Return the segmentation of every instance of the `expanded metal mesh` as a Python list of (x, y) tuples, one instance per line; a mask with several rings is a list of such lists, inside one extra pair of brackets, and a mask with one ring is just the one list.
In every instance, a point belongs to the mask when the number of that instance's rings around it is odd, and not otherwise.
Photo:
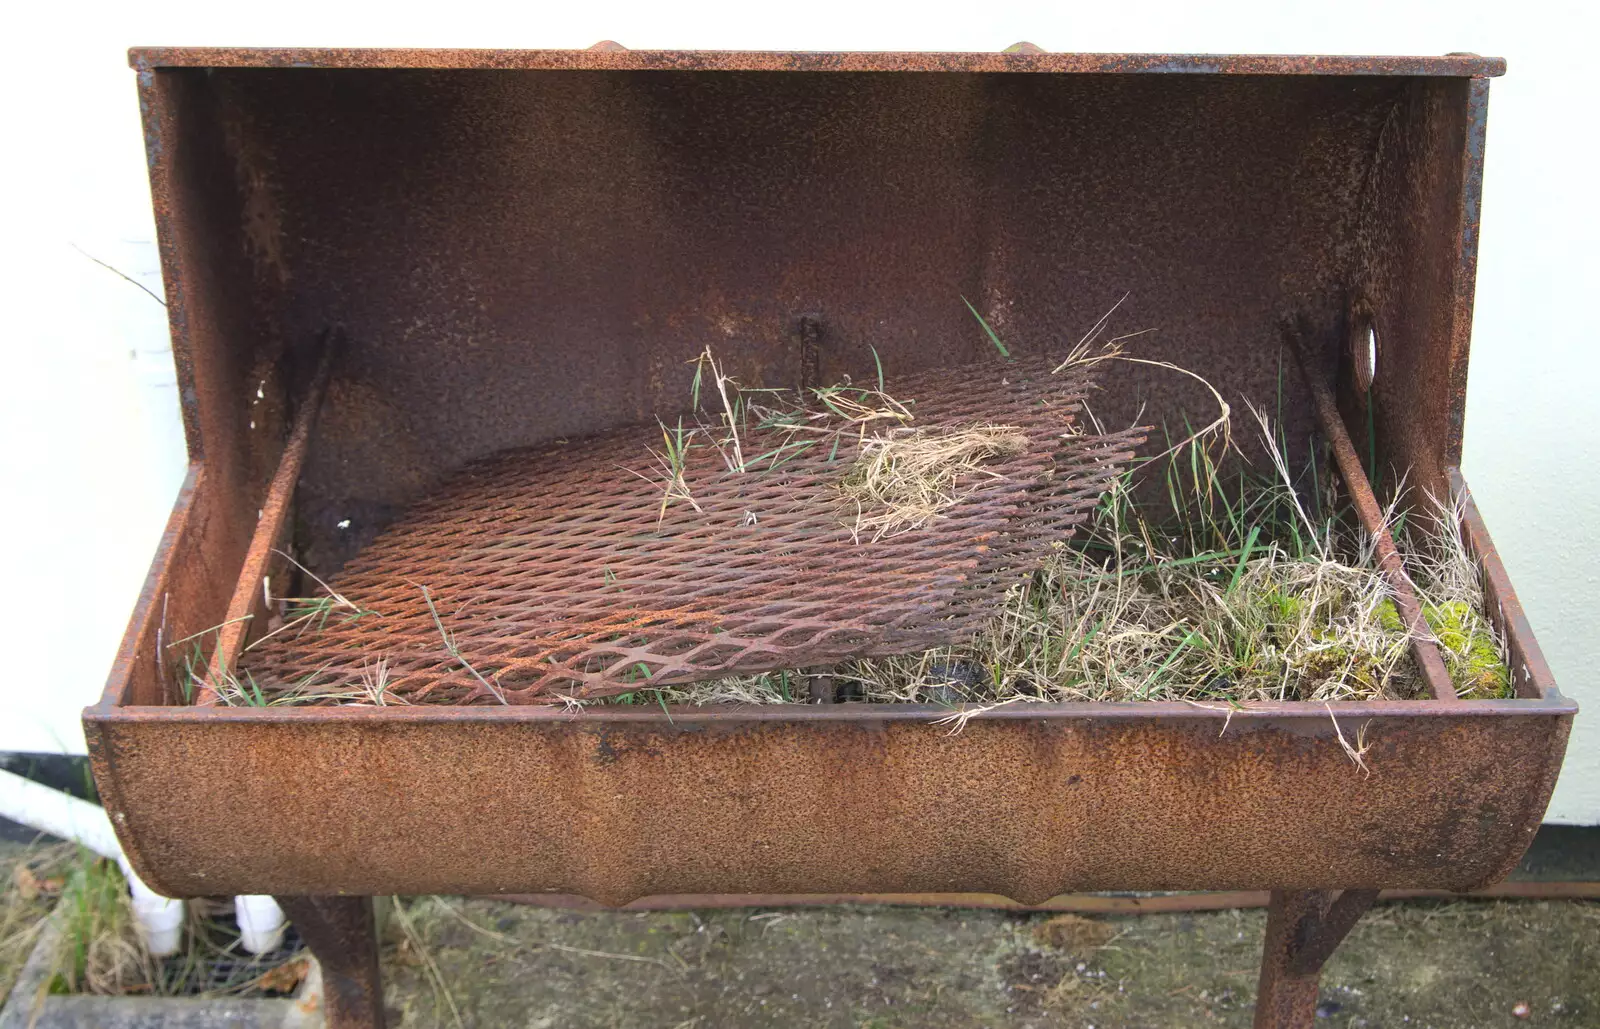
[(745, 455), (781, 453), (730, 472), (718, 446), (690, 446), (682, 465), (689, 496), (662, 509), (666, 475), (649, 451), (663, 449), (659, 425), (499, 454), (463, 469), (389, 527), (330, 583), (336, 592), (372, 615), (274, 634), (253, 647), (241, 663), (256, 684), (316, 691), (382, 684), (388, 695), (414, 702), (540, 703), (601, 697), (639, 688), (919, 650), (969, 637), (990, 617), (1010, 584), (1035, 569), (1046, 552), (1083, 520), (1143, 437), (1141, 429), (1106, 435), (1081, 433), (1074, 419), (1091, 384), (1083, 367), (1055, 373), (1041, 360), (938, 370), (895, 380), (893, 393), (912, 402), (913, 425), (955, 430), (981, 425), (1014, 426), (1028, 441), (1022, 453), (994, 458), (959, 485), (957, 503), (920, 527), (875, 540), (852, 532), (857, 510), (840, 491), (861, 450), (859, 433), (839, 433), (821, 445), (783, 448), (796, 437), (783, 428), (745, 432)]

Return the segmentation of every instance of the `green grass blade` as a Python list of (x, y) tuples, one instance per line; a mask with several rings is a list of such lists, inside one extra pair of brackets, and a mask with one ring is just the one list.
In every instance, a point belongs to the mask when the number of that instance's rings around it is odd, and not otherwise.
[(1190, 645), (1197, 642), (1203, 642), (1203, 637), (1196, 631), (1191, 630), (1185, 636), (1145, 683), (1140, 692), (1138, 699), (1143, 700), (1148, 698), (1150, 691), (1164, 674)]
[(1260, 526), (1254, 526), (1250, 531), (1240, 555), (1239, 561), (1229, 585), (1226, 594), (1231, 596), (1237, 588), (1243, 576), (1245, 569), (1260, 533)]
[(1245, 551), (1241, 548), (1231, 550), (1213, 551), (1189, 557), (1164, 561), (1143, 565), (1130, 569), (1089, 577), (1086, 581), (1123, 578), (1144, 573), (1205, 563), (1210, 563), (1239, 556)]
[(990, 340), (1002, 356), (1007, 360), (1012, 360), (1008, 349), (998, 336), (973, 305), (963, 295), (961, 299), (978, 322)]

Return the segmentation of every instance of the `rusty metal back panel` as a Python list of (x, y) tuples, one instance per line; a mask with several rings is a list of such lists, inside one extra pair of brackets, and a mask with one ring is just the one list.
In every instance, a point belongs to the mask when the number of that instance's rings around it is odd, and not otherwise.
[(1032, 903), (1065, 891), (1336, 887), (1471, 887), (1502, 877), (1527, 845), (1549, 798), (1543, 771), (1560, 758), (1571, 710), (1561, 701), (1340, 704), (1339, 729), (1366, 745), (1366, 774), (1345, 755), (1327, 712), (1305, 704), (1229, 713), (1173, 704), (1007, 708), (974, 718), (959, 735), (931, 723), (939, 708), (861, 706), (720, 712), (565, 715), (549, 708), (339, 709), (325, 717), (231, 709), (97, 712), (88, 726), (101, 787), (138, 870), (157, 888), (179, 896), (254, 891), (297, 894), (572, 892), (612, 904), (658, 893), (981, 891)]
[[(346, 325), (353, 346), (337, 376), (300, 491), (298, 537), (314, 570), (333, 571), (447, 470), (490, 452), (673, 414), (685, 406), (692, 357), (708, 342), (749, 385), (794, 385), (801, 376), (800, 319), (820, 326), (822, 380), (871, 371), (874, 345), (890, 377), (975, 360), (986, 345), (961, 300), (966, 295), (1022, 354), (1078, 336), (1125, 292), (1120, 327), (1158, 330), (1138, 340), (1143, 356), (1182, 363), (1233, 396), (1283, 403), (1288, 438), (1297, 449), (1312, 431), (1295, 376), (1279, 376), (1277, 319), (1302, 311), (1334, 364), (1353, 291), (1385, 302), (1384, 416), (1401, 458), (1434, 485), (1459, 446), (1464, 343), (1471, 288), (1463, 181), (1475, 175), (1469, 94), (1486, 66), (1463, 58), (1417, 66), (1326, 65), (1349, 74), (1296, 75), (1285, 61), (1230, 75), (1052, 74), (922, 70), (792, 71), (631, 70), (630, 55), (578, 56), (568, 70), (373, 67), (352, 56), (340, 68), (228, 67), (268, 61), (259, 54), (215, 54), (215, 68), (141, 66), (179, 360), (195, 370), (188, 403), (195, 446), (233, 467), (265, 431), (239, 402), (262, 379), (280, 407), (308, 375), (310, 342), (331, 322)], [(1113, 428), (1143, 408), (1172, 423), (1207, 420), (1208, 395), (1196, 384), (1146, 367), (1128, 370), (1096, 409)], [(941, 69), (937, 58), (862, 67)], [(792, 67), (858, 67), (796, 58)]]

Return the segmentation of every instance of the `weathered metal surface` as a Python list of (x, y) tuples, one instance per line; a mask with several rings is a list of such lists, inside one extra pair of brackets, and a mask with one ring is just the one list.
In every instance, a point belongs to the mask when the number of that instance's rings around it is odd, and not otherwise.
[(139, 92), (181, 410), (191, 465), (114, 665), (112, 677), (133, 682), (126, 701), (144, 704), (187, 702), (176, 687), (183, 661), (204, 662), (193, 646), (196, 635), (221, 624), (272, 476), (280, 463), (286, 429), (286, 392), (302, 395), (311, 364), (283, 346), (278, 323), (259, 317), (260, 288), (275, 288), (257, 271), (256, 252), (276, 246), (262, 224), (270, 213), (258, 203), (241, 203), (241, 167), (228, 152), (227, 131), (202, 80), (141, 77)]
[[(1331, 244), (1345, 253), (1348, 303), (1344, 329), (1326, 344), (1328, 382), (1339, 368), (1341, 408), (1361, 454), (1375, 458), (1371, 472), (1379, 491), (1388, 491), (1402, 478), (1411, 490), (1443, 498), (1448, 492), (1447, 468), (1460, 465), (1480, 215), (1488, 85), (1485, 80), (1431, 79), (1392, 99), (1375, 132), (1363, 163), (1363, 180), (1350, 233)], [(1375, 372), (1370, 390), (1353, 388), (1348, 371), (1366, 344), (1364, 326), (1371, 324), (1376, 336)]]
[(1379, 896), (1378, 890), (1346, 890), (1336, 896), (1333, 892), (1321, 890), (1272, 891), (1253, 1021), (1254, 1029), (1311, 1029), (1316, 1026), (1320, 972), (1323, 964), (1363, 914)]
[(384, 1029), (386, 1019), (378, 957), (378, 942), (371, 897), (306, 896), (278, 896), (277, 900), (321, 964), (325, 1024), (328, 1029)]
[[(1093, 435), (1072, 424), (1090, 388), (1086, 366), (1056, 369), (1050, 360), (1003, 361), (908, 376), (896, 383), (898, 416), (859, 426), (820, 411), (800, 428), (761, 426), (762, 416), (746, 417), (735, 440), (714, 416), (700, 415), (665, 431), (658, 423), (496, 456), (457, 473), (360, 554), (329, 587), (369, 617), (332, 616), (258, 641), (237, 669), (268, 692), (293, 684), (314, 693), (347, 689), (382, 674), (389, 695), (400, 702), (559, 703), (566, 697), (589, 699), (660, 685), (917, 651), (967, 640), (991, 618), (1012, 585), (1033, 571), (1091, 512), (1144, 437), (1142, 432)], [(857, 517), (871, 517), (841, 491), (868, 442), (892, 433), (955, 433), (978, 426), (1004, 426), (1026, 447), (993, 457), (955, 486), (960, 498), (930, 521), (880, 538), (858, 530)], [(668, 496), (662, 432), (679, 432), (677, 468), (686, 496)], [(260, 596), (258, 577), (246, 577), (239, 590)]]
[(862, 52), (672, 51), (633, 50), (601, 44), (586, 50), (523, 50), (461, 49), (148, 47), (129, 50), (130, 65), (139, 70), (186, 67), (317, 68), (421, 68), (527, 70), (773, 71), (1018, 72), (1092, 74), (1174, 73), (1182, 74), (1378, 76), (1499, 76), (1505, 73), (1505, 60), (1467, 55), (1424, 56), (1117, 54), (1048, 53), (1035, 47), (1000, 52)]
[(1381, 890), (1363, 890), (1345, 890), (1323, 906), (1320, 915), (1314, 919), (1304, 919), (1288, 934), (1292, 945), (1286, 967), (1289, 975), (1316, 975), (1360, 917), (1378, 900)]
[(1253, 1029), (1314, 1029), (1321, 972), (1296, 973), (1290, 969), (1295, 955), (1301, 948), (1301, 934), (1314, 929), (1333, 896), (1329, 891), (1303, 890), (1272, 891), (1253, 1015)]
[[(99, 786), (141, 876), (176, 896), (253, 891), (280, 893), (578, 893), (613, 905), (656, 893), (986, 891), (1030, 903), (1073, 890), (1402, 887), (1469, 888), (1502, 877), (1520, 856), (1549, 799), (1543, 773), (1559, 761), (1573, 706), (1558, 699), (1253, 706), (1231, 713), (1181, 704), (1010, 706), (974, 716), (958, 735), (934, 721), (949, 712), (934, 706), (844, 704), (736, 710), (590, 709), (576, 715), (545, 707), (95, 709), (86, 718)], [(1366, 747), (1363, 772), (1339, 744), (1333, 718), (1348, 741)]]
[[(1471, 887), (1506, 874), (1543, 815), (1574, 708), (1550, 687), (1513, 596), (1489, 577), (1527, 699), (1205, 710), (1185, 705), (1011, 707), (976, 716), (958, 736), (929, 723), (943, 711), (833, 703), (772, 711), (562, 712), (533, 708), (256, 710), (171, 708), (172, 641), (221, 622), (283, 444), (286, 397), (303, 394), (317, 332), (342, 322), (352, 338), (301, 480), (295, 535), (316, 570), (336, 569), (447, 471), (489, 453), (676, 414), (706, 341), (766, 386), (871, 375), (874, 345), (890, 378), (974, 360), (988, 347), (959, 298), (967, 295), (1019, 353), (1045, 353), (1132, 290), (1119, 315), (1144, 357), (1180, 363), (1234, 396), (1281, 402), (1285, 432), (1301, 453), (1315, 426), (1308, 392), (1281, 368), (1280, 317), (1304, 312), (1326, 381), (1349, 382), (1349, 311), (1364, 303), (1381, 330), (1373, 389), (1339, 396), (1382, 464), (1433, 488), (1459, 458), (1486, 83), (1502, 64), (1475, 58), (1134, 58), (1073, 55), (817, 55), (189, 50), (135, 54), (192, 470), (106, 689), (85, 720), (102, 793), (140, 873), (174, 894), (570, 891), (613, 902), (654, 893), (986, 890), (1027, 901), (1074, 889)], [(1210, 395), (1146, 366), (1123, 371), (1094, 408), (1108, 426), (1209, 413)], [(1332, 720), (1365, 751), (1366, 776), (1339, 746)], [(795, 326), (816, 315), (814, 361)]]
[(285, 536), (295, 490), (330, 375), (336, 348), (325, 339), (324, 352), (309, 389), (294, 420), (278, 469), (271, 480), (224, 620), (219, 630), (206, 678), (193, 702), (201, 705), (218, 702), (218, 685), (237, 669), (248, 638), (260, 636), (264, 630), (257, 620), (264, 620), (273, 579), (268, 571), (285, 563), (275, 559), (286, 542)]
[(1338, 409), (1333, 392), (1321, 378), (1322, 372), (1303, 341), (1303, 326), (1290, 326), (1285, 331), (1307, 383), (1321, 430), (1331, 449), (1341, 477), (1363, 529), (1372, 540), (1373, 555), (1388, 581), (1394, 606), (1408, 632), (1412, 656), (1431, 694), (1438, 700), (1456, 700), (1456, 691), (1391, 534), (1385, 513), (1372, 488)]
[[(1414, 377), (1420, 398), (1402, 426), (1380, 425), (1397, 467), (1437, 468), (1459, 443), (1459, 398), (1444, 387), (1459, 362), (1450, 326), (1464, 324), (1458, 296), (1459, 204), (1466, 80), (1376, 76), (1046, 75), (229, 68), (153, 68), (142, 77), (180, 363), (205, 370), (183, 394), (196, 439), (241, 481), (226, 500), (253, 514), (272, 463), (247, 476), (234, 454), (256, 444), (238, 397), (255, 394), (250, 367), (281, 368), (267, 395), (303, 387), (311, 342), (330, 322), (347, 325), (351, 341), (301, 484), (295, 534), (305, 562), (325, 578), (451, 470), (490, 453), (679, 413), (695, 357), (708, 342), (761, 387), (872, 376), (875, 346), (890, 378), (979, 359), (988, 346), (960, 298), (969, 297), (1019, 354), (1044, 352), (1076, 337), (1126, 292), (1115, 326), (1134, 332), (1139, 356), (1178, 363), (1230, 392), (1268, 403), (1281, 392), (1284, 429), (1297, 459), (1314, 428), (1299, 380), (1279, 374), (1277, 320), (1290, 305), (1311, 317), (1330, 377), (1351, 289), (1375, 294), (1384, 328), (1379, 393)], [(1211, 399), (1198, 384), (1150, 365), (1114, 368), (1095, 410), (1109, 427), (1132, 424), (1142, 408), (1173, 425), (1209, 421)], [(807, 366), (800, 318), (813, 317), (821, 354)]]

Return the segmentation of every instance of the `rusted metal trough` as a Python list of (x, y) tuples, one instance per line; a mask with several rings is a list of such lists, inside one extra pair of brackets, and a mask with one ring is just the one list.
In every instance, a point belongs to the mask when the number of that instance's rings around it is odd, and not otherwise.
[[(191, 466), (101, 702), (84, 713), (99, 788), (137, 871), (168, 894), (277, 893), (326, 966), (330, 1025), (382, 1024), (371, 894), (563, 892), (615, 904), (654, 894), (988, 892), (1032, 903), (1066, 891), (1273, 889), (1257, 1026), (1311, 1025), (1319, 966), (1381, 888), (1477, 888), (1508, 873), (1541, 821), (1576, 707), (1557, 692), (1480, 517), (1466, 497), (1468, 540), (1482, 565), (1491, 616), (1509, 643), (1516, 699), (1460, 701), (1437, 673), (1428, 701), (1253, 704), (1232, 712), (1171, 703), (1008, 706), (977, 715), (953, 736), (931, 706), (843, 704), (729, 710), (504, 706), (254, 708), (188, 703), (177, 674), (193, 637), (251, 610), (261, 576), (289, 576), (272, 551), (286, 544), (319, 576), (337, 570), (446, 471), (491, 452), (607, 430), (682, 409), (691, 360), (708, 342), (765, 386), (871, 375), (873, 346), (891, 377), (956, 366), (984, 356), (963, 294), (1017, 347), (1074, 337), (1126, 291), (1129, 322), (1158, 327), (1140, 353), (1194, 370), (1231, 397), (1281, 398), (1290, 443), (1325, 440), (1364, 519), (1378, 511), (1360, 456), (1434, 493), (1467, 494), (1459, 473), (1488, 89), (1504, 62), (1468, 55), (1422, 58), (1000, 54), (633, 53), (610, 44), (587, 51), (134, 50)], [(1138, 368), (1093, 402), (1107, 426), (1204, 409), (1205, 391)], [(1364, 773), (1338, 743), (1339, 730), (1366, 745)]]

